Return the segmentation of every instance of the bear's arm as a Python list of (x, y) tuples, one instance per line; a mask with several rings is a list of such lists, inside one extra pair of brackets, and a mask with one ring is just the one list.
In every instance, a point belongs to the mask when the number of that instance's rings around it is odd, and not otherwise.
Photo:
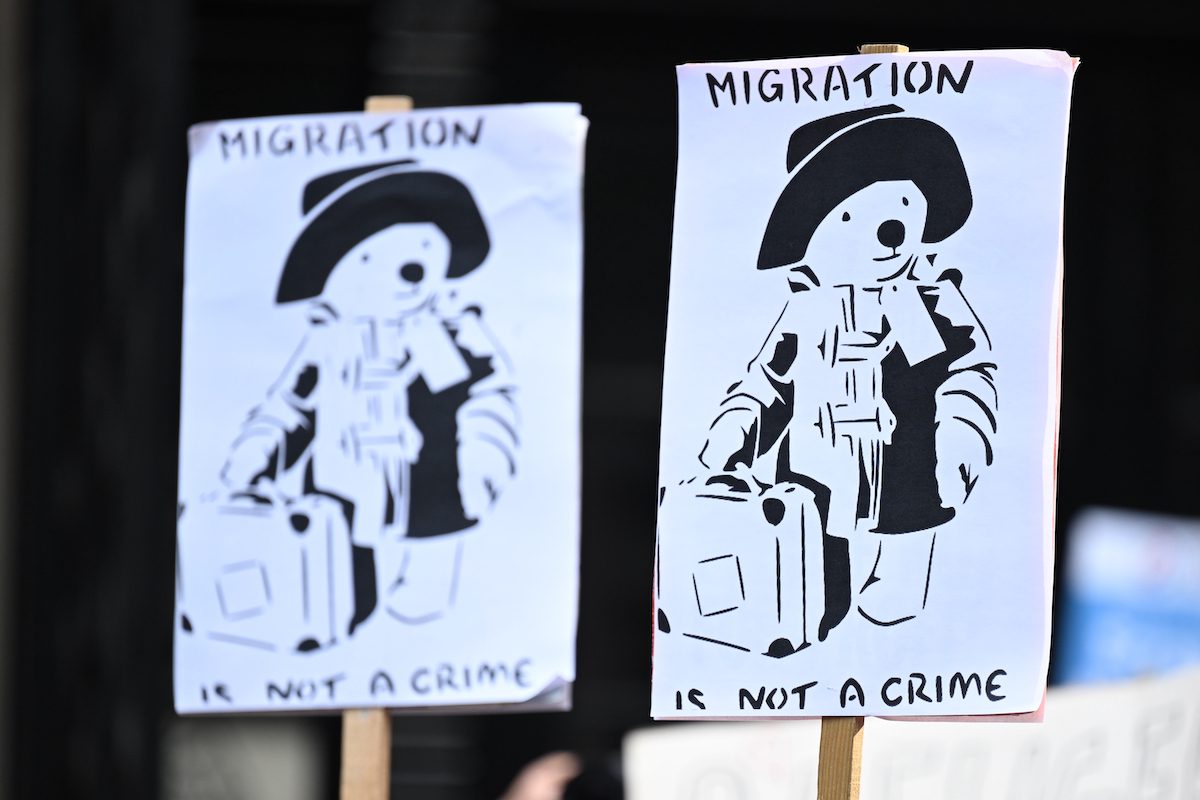
[(241, 427), (239, 441), (255, 436), (271, 438), (274, 442), (273, 453), (283, 453), (287, 462), (292, 464), (311, 440), (315, 414), (314, 398), (320, 377), (320, 363), (313, 355), (313, 337), (310, 332), (301, 342), (276, 380), (269, 388), (265, 401), (251, 409)]
[(752, 468), (757, 457), (771, 448), (785, 430), (793, 409), (793, 379), (790, 373), (797, 355), (797, 337), (787, 324), (789, 306), (785, 306), (754, 358), (749, 361), (742, 377), (728, 387), (698, 457), (702, 465), (709, 469), (732, 473), (742, 467)]
[(453, 326), (456, 345), (463, 351), (471, 364), (487, 364), (484, 373), (471, 384), (467, 397), (457, 413), (458, 430), (460, 445), (469, 441), (497, 448), (509, 460), (510, 468), (514, 469), (521, 422), (517, 400), (517, 389), (511, 364), (493, 334), (484, 322), (480, 313), (472, 309), (453, 321)]
[(999, 396), (996, 384), (997, 365), (994, 360), (991, 341), (986, 329), (961, 290), (961, 279), (954, 273), (954, 277), (939, 281), (936, 313), (949, 321), (950, 327), (965, 344), (949, 366), (947, 376), (937, 390), (935, 416), (939, 470), (956, 474), (963, 486), (965, 500), (979, 474), (994, 462), (993, 444), (998, 431)]

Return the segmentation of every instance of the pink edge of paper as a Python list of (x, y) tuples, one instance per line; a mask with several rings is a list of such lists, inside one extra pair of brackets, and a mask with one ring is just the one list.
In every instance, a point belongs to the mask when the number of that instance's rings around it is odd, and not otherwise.
[(816, 716), (716, 716), (654, 717), (655, 721), (672, 722), (704, 722), (708, 721), (731, 722), (758, 722), (819, 720), (830, 718), (864, 716), (865, 719), (877, 719), (893, 722), (1015, 723), (1044, 723), (1047, 694), (1043, 692), (1041, 703), (1035, 711), (1006, 714), (903, 716), (880, 716), (847, 714)]
[(1044, 722), (1047, 694), (1044, 689), (1039, 707), (1035, 711), (1006, 714), (982, 715), (907, 716), (883, 717), (877, 718), (891, 721), (916, 722), (981, 722), (1004, 723), (1039, 723)]

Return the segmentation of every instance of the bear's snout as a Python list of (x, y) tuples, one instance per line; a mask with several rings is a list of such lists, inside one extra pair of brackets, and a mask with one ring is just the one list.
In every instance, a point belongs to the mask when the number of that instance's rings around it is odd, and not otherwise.
[(399, 271), (400, 278), (405, 282), (414, 284), (419, 282), (423, 279), (425, 272), (424, 268), (420, 263), (414, 262), (410, 262), (404, 264)]
[(880, 243), (886, 247), (894, 249), (900, 246), (905, 241), (905, 228), (901, 221), (894, 219), (890, 219), (880, 224), (877, 233), (877, 237)]

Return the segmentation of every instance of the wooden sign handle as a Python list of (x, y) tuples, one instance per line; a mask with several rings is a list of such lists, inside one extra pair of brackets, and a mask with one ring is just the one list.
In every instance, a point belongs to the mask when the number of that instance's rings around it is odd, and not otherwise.
[(412, 97), (404, 95), (380, 95), (368, 97), (365, 102), (365, 111), (369, 113), (398, 112), (405, 112), (413, 110), (414, 102)]
[[(343, 712), (340, 785), (340, 800), (389, 800), (391, 777), (391, 719), (385, 708), (351, 709)], [(369, 113), (391, 113), (411, 111), (414, 107), (413, 98), (403, 95), (368, 96), (364, 104), (364, 110)]]
[[(864, 717), (822, 717), (821, 724), (818, 769), (818, 783), (817, 800), (859, 800), (860, 794), (862, 752)], [(857, 49), (859, 54), (889, 54), (910, 52), (907, 45), (890, 43), (882, 44), (871, 43), (859, 45)]]
[(390, 789), (391, 719), (386, 710), (380, 709), (351, 709), (343, 712), (340, 788), (340, 800), (389, 800)]
[(860, 791), (864, 717), (823, 717), (821, 722), (817, 800), (859, 800)]

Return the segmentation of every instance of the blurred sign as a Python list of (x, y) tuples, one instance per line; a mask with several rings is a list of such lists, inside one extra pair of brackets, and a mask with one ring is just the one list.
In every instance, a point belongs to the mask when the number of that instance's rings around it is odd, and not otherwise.
[(175, 616), (175, 707), (180, 713), (303, 712), (358, 707), (422, 709), (566, 708), (574, 675), (579, 516), (583, 157), (587, 120), (573, 102), (210, 121), (190, 128), (183, 328)]
[[(1200, 797), (1200, 668), (1164, 677), (1102, 685), (1052, 688), (1048, 695), (1044, 724), (1031, 724), (976, 721), (915, 723), (868, 718), (864, 734), (861, 800), (1151, 800), (1188, 800)], [(672, 723), (635, 731), (626, 737), (623, 756), (628, 800), (815, 800), (820, 723), (815, 720), (692, 724)]]
[(172, 720), (163, 741), (163, 800), (241, 800), (246, 797), (261, 800), (318, 800), (322, 795), (326, 777), (326, 746), (319, 731), (305, 719), (273, 719), (187, 718)]
[(1063, 603), (1055, 657), (1054, 680), (1061, 683), (1119, 679), (1200, 663), (1200, 520), (1129, 510), (1097, 507), (1084, 510), (1073, 520), (1068, 532), (1067, 557), (1062, 589)]

